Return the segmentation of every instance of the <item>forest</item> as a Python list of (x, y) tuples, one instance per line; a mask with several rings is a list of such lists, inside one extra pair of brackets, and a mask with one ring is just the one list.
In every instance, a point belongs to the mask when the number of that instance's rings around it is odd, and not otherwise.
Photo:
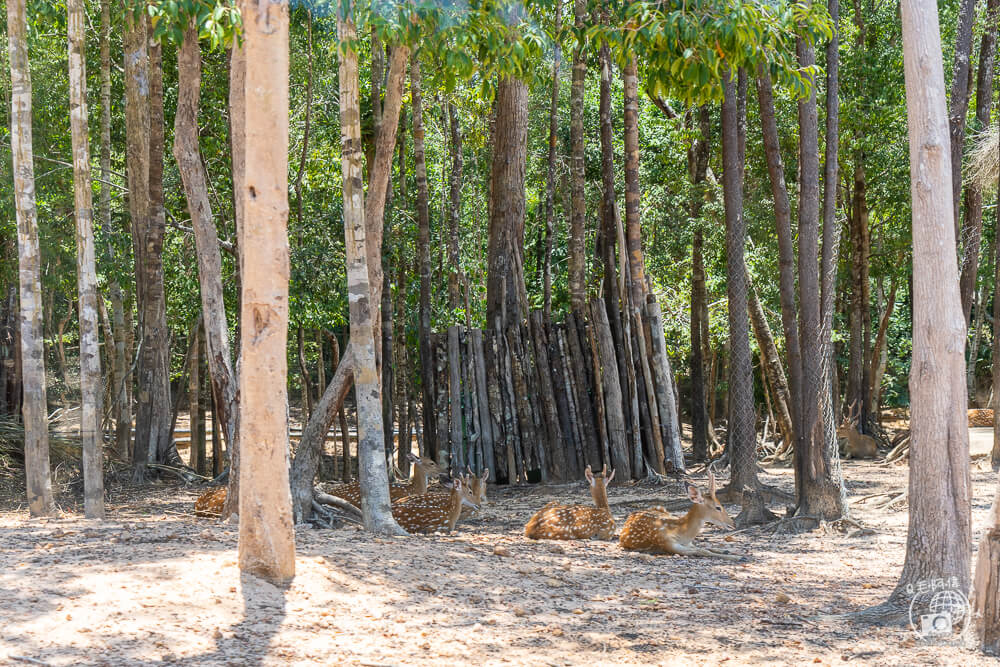
[(0, 116), (0, 568), (0, 617), (11, 620), (0, 642), (0, 660), (16, 664), (666, 664), (772, 663), (992, 664), (1000, 650), (1000, 412), (996, 411), (1000, 347), (1000, 109), (994, 109), (1000, 0), (853, 2), (800, 0), (359, 2), (315, 0), (6, 0)]

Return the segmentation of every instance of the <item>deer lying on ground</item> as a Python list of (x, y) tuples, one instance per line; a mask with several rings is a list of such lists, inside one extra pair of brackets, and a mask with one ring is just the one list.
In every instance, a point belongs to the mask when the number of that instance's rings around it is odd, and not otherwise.
[(635, 512), (629, 516), (622, 530), (619, 541), (621, 547), (628, 550), (665, 554), (714, 557), (730, 560), (740, 560), (738, 556), (694, 546), (692, 542), (700, 533), (705, 523), (733, 529), (735, 525), (715, 495), (716, 488), (714, 475), (709, 472), (709, 490), (707, 499), (695, 485), (688, 485), (688, 494), (693, 504), (685, 516), (681, 518), (672, 517), (663, 506)]
[(547, 504), (532, 516), (525, 527), (525, 535), (530, 539), (555, 539), (559, 540), (580, 539), (593, 539), (608, 540), (613, 538), (615, 523), (608, 504), (606, 487), (614, 478), (614, 469), (608, 476), (606, 464), (602, 473), (594, 475), (589, 464), (585, 471), (585, 476), (589, 484), (595, 507), (580, 505), (561, 505), (554, 501)]
[[(412, 481), (408, 483), (390, 483), (390, 501), (395, 502), (409, 496), (427, 493), (429, 477), (438, 475), (440, 471), (437, 463), (428, 457), (421, 458), (411, 453), (406, 456), (414, 467), (414, 475)], [(361, 500), (360, 482), (356, 481), (331, 486), (326, 489), (327, 494), (341, 498), (360, 508)]]
[(856, 415), (854, 408), (856, 404), (852, 403), (844, 422), (836, 429), (837, 437), (846, 439), (845, 453), (844, 458), (874, 458), (877, 454), (877, 444), (874, 438), (868, 435), (860, 433), (857, 427), (860, 415), (860, 409)]
[[(485, 469), (481, 476), (476, 476), (471, 469), (467, 467), (467, 474), (461, 476), (464, 484), (469, 488), (474, 500), (475, 504), (481, 507), (486, 503), (487, 487), (487, 483), (490, 473), (489, 469)], [(461, 518), (466, 518), (476, 511), (466, 507), (462, 511)]]
[(210, 490), (202, 494), (195, 502), (195, 515), (199, 517), (220, 517), (223, 509), (227, 494), (227, 486), (221, 486)]
[(459, 477), (450, 482), (450, 493), (427, 493), (411, 495), (392, 504), (392, 513), (398, 524), (406, 531), (412, 533), (418, 532), (453, 531), (464, 508), (479, 510), (473, 492)]

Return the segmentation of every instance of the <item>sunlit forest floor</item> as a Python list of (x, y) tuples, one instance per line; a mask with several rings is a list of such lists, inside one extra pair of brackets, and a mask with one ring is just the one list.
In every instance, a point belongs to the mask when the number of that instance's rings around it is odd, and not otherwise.
[[(584, 484), (490, 489), (490, 504), (451, 535), (376, 539), (353, 527), (331, 530), (297, 529), (297, 577), (287, 590), (239, 575), (236, 525), (192, 517), (191, 506), (201, 489), (169, 483), (138, 490), (113, 489), (106, 523), (90, 523), (68, 513), (61, 519), (30, 521), (20, 499), (10, 495), (0, 509), (0, 663), (64, 665), (254, 665), (651, 664), (664, 665), (770, 664), (984, 665), (997, 663), (961, 645), (933, 644), (917, 639), (910, 629), (877, 627), (821, 618), (858, 610), (883, 601), (894, 587), (905, 554), (906, 503), (876, 510), (867, 495), (905, 490), (907, 467), (848, 461), (844, 465), (853, 517), (868, 530), (820, 530), (795, 535), (775, 534), (767, 527), (729, 533), (709, 527), (700, 540), (711, 547), (747, 555), (743, 563), (627, 553), (614, 542), (529, 542), (521, 533), (526, 519), (548, 500), (590, 502)], [(657, 503), (683, 509), (683, 488), (673, 483), (612, 486), (608, 493), (619, 527), (630, 511)], [(995, 478), (981, 458), (973, 464), (975, 536), (985, 523)], [(792, 491), (792, 470), (781, 467), (765, 469), (764, 482)]]

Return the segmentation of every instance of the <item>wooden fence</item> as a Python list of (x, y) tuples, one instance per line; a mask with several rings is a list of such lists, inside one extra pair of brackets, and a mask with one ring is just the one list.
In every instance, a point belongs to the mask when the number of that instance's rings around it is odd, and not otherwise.
[(431, 336), (435, 372), (422, 378), (428, 383), (430, 404), (424, 404), (423, 454), (433, 453), (438, 462), (448, 460), (456, 470), (488, 468), (499, 483), (576, 480), (582, 478), (585, 465), (615, 467), (619, 478), (641, 478), (651, 469), (661, 473), (683, 465), (675, 388), (666, 352), (660, 308), (651, 297), (640, 314), (621, 313), (611, 322), (603, 299), (593, 299), (587, 313), (570, 314), (562, 323), (546, 322), (541, 311), (532, 312), (527, 323), (504, 330), (480, 330), (456, 326)]

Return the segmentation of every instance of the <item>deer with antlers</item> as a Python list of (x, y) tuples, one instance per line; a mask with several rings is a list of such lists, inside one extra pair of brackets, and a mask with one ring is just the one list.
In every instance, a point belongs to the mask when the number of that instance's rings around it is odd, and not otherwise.
[(628, 550), (662, 554), (670, 554), (721, 558), (727, 560), (740, 560), (739, 556), (695, 546), (691, 544), (707, 523), (727, 528), (734, 528), (735, 524), (716, 497), (716, 485), (714, 475), (709, 471), (709, 490), (706, 497), (694, 484), (688, 484), (688, 494), (693, 504), (684, 517), (679, 518), (671, 516), (664, 507), (656, 507), (636, 512), (629, 516), (622, 530), (619, 541), (621, 547)]
[(449, 482), (445, 482), (445, 486), (450, 486), (450, 493), (427, 493), (412, 495), (393, 503), (392, 508), (393, 515), (399, 525), (408, 532), (416, 532), (453, 531), (465, 507), (474, 511), (479, 509), (476, 499), (470, 487), (464, 483), (461, 478), (455, 478)]
[(553, 539), (557, 540), (584, 539), (610, 540), (614, 536), (615, 522), (608, 503), (606, 487), (614, 479), (614, 469), (608, 474), (606, 464), (603, 471), (595, 475), (588, 464), (585, 472), (595, 507), (580, 505), (561, 505), (554, 501), (547, 504), (532, 516), (525, 527), (525, 535), (530, 539)]
[(859, 431), (860, 409), (855, 410), (856, 402), (852, 402), (844, 421), (836, 430), (837, 436), (846, 440), (845, 454), (843, 458), (874, 458), (877, 454), (877, 443), (874, 438)]

